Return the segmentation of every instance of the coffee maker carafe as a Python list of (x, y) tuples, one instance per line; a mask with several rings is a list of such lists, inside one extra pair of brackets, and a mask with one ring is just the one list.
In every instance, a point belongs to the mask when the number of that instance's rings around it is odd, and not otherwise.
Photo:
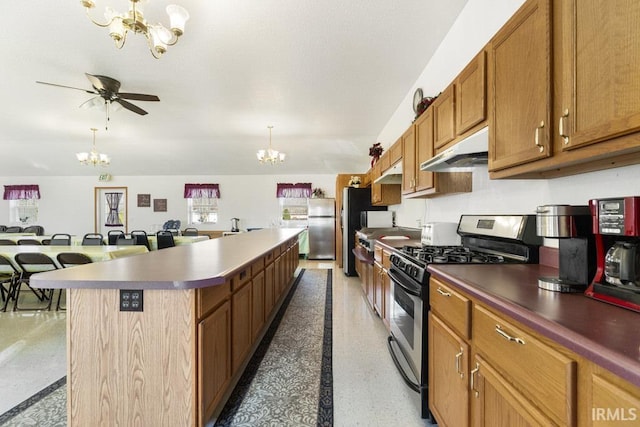
[(593, 219), (592, 225), (596, 243), (597, 259), (597, 270), (593, 281), (585, 293), (589, 297), (625, 308), (640, 312), (640, 196), (590, 200), (590, 207)]
[(537, 206), (536, 213), (536, 230), (538, 236), (548, 238), (558, 238), (559, 268), (559, 277), (539, 277), (538, 286), (543, 289), (560, 292), (584, 292), (594, 276), (596, 268), (596, 255), (594, 239), (591, 228), (591, 216), (589, 206), (553, 205)]

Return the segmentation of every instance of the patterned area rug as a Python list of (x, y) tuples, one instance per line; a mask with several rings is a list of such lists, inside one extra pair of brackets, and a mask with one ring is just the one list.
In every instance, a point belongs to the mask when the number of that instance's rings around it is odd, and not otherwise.
[[(273, 322), (255, 353), (217, 421), (215, 426), (333, 426), (332, 327), (332, 270), (302, 269)], [(66, 426), (66, 378), (65, 376), (0, 416), (0, 426), (5, 427), (62, 427)]]
[(302, 270), (281, 308), (216, 422), (215, 427), (240, 426), (333, 426), (332, 329), (332, 270)]

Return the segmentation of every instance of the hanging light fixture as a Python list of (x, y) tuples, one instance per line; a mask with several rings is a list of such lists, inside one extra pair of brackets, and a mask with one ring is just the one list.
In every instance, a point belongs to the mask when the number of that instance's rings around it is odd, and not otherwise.
[(268, 163), (275, 164), (279, 162), (284, 162), (285, 158), (285, 154), (272, 149), (272, 144), (271, 137), (273, 125), (268, 126), (269, 130), (269, 147), (267, 150), (261, 149), (256, 154), (258, 159), (260, 163)]
[(158, 60), (166, 51), (168, 46), (175, 45), (184, 32), (185, 23), (189, 18), (189, 13), (183, 7), (176, 5), (167, 5), (166, 11), (170, 19), (170, 30), (160, 24), (150, 24), (145, 20), (139, 0), (129, 0), (130, 4), (128, 12), (124, 13), (117, 12), (110, 7), (106, 7), (104, 14), (106, 21), (101, 23), (91, 16), (90, 9), (95, 8), (94, 0), (80, 0), (81, 4), (85, 7), (87, 15), (92, 22), (101, 27), (108, 27), (110, 35), (114, 41), (117, 48), (120, 49), (124, 46), (128, 32), (130, 31), (144, 35), (147, 40), (152, 55)]
[(92, 148), (90, 152), (86, 152), (76, 153), (77, 160), (83, 165), (92, 165), (94, 166), (99, 165), (104, 167), (110, 165), (110, 160), (109, 155), (97, 152), (95, 145), (95, 134), (97, 130), (96, 128), (91, 128), (93, 135), (93, 141)]

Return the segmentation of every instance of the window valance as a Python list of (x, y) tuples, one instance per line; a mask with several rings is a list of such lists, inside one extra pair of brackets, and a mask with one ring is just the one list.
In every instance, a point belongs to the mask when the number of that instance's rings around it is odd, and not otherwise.
[(185, 184), (184, 191), (184, 198), (220, 198), (219, 184)]
[(311, 197), (312, 191), (312, 183), (298, 183), (294, 184), (290, 183), (277, 183), (277, 198), (307, 198)]
[(4, 194), (3, 199), (6, 200), (33, 199), (40, 199), (39, 185), (4, 185)]

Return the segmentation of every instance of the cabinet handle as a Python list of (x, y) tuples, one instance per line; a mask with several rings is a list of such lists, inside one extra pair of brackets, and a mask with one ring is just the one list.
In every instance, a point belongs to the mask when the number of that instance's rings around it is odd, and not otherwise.
[(464, 374), (461, 370), (460, 365), (461, 358), (463, 355), (463, 349), (461, 348), (459, 354), (458, 352), (455, 356), (455, 363), (456, 371), (460, 376), (460, 378), (464, 378)]
[(500, 325), (496, 325), (495, 331), (504, 338), (508, 340), (508, 341), (512, 341), (522, 345), (526, 344), (524, 343), (526, 342), (522, 339), (517, 337), (513, 337), (508, 334), (502, 329)]
[(535, 142), (535, 144), (538, 148), (540, 152), (544, 152), (544, 145), (540, 144), (540, 140), (539, 136), (540, 130), (544, 128), (545, 124), (544, 125), (544, 121), (541, 121), (540, 126), (536, 127), (534, 138)]
[(477, 391), (475, 387), (476, 383), (475, 378), (476, 375), (479, 371), (479, 365), (476, 361), (476, 366), (470, 373), (470, 387), (472, 391), (473, 391), (476, 398), (478, 398), (479, 394), (478, 389)]
[(569, 110), (565, 109), (562, 115), (559, 120), (559, 134), (563, 139), (564, 144), (567, 145), (569, 142), (569, 136), (565, 133), (564, 124), (569, 115)]
[(437, 289), (437, 292), (441, 295), (446, 296), (444, 297), (449, 297), (452, 295), (448, 292), (443, 291), (439, 286)]

